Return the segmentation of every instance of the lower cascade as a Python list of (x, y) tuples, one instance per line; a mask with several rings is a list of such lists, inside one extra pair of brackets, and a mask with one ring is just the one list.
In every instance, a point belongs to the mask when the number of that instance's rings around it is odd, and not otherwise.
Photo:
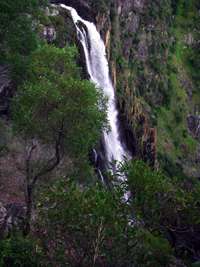
[(98, 88), (103, 91), (108, 100), (107, 113), (107, 118), (110, 129), (110, 131), (103, 131), (103, 138), (105, 149), (106, 156), (106, 160), (110, 166), (114, 170), (113, 163), (123, 162), (124, 159), (128, 157), (128, 153), (125, 150), (120, 140), (118, 125), (118, 112), (116, 107), (115, 92), (109, 73), (109, 69), (108, 62), (106, 56), (106, 51), (104, 43), (101, 37), (94, 24), (81, 18), (77, 13), (77, 12), (74, 8), (61, 4), (60, 6), (70, 12), (77, 31), (78, 38), (81, 43), (84, 50), (85, 57), (87, 69), (90, 79), (96, 86)]

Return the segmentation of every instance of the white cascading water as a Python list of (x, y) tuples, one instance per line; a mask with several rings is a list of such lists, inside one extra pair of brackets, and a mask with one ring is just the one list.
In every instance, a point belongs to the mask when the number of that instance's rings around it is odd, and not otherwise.
[[(81, 18), (77, 13), (75, 9), (62, 4), (60, 6), (70, 12), (76, 28), (79, 40), (83, 46), (86, 62), (88, 72), (90, 76), (91, 81), (97, 86), (95, 87), (102, 89), (104, 94), (108, 99), (107, 117), (110, 128), (110, 131), (103, 133), (105, 144), (106, 155), (108, 162), (112, 163), (114, 161), (118, 162), (122, 162), (127, 155), (120, 141), (119, 135), (118, 124), (118, 112), (116, 108), (115, 94), (113, 85), (110, 78), (109, 71), (108, 62), (106, 56), (106, 52), (104, 43), (101, 37), (94, 24)], [(86, 30), (84, 29), (83, 25), (85, 26)]]

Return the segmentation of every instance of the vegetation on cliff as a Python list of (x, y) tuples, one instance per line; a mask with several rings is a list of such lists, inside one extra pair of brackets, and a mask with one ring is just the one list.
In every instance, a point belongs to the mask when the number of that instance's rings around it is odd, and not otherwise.
[[(9, 117), (2, 117), (0, 121), (0, 158), (6, 157), (12, 149), (20, 149), (20, 156), (15, 176), (20, 175), (23, 179), (23, 191), (26, 209), (23, 232), (14, 227), (7, 236), (3, 234), (0, 226), (0, 267), (13, 266), (64, 266), (155, 267), (199, 266), (200, 204), (200, 184), (197, 178), (199, 174), (195, 156), (195, 152), (199, 141), (197, 136), (188, 130), (187, 119), (188, 115), (199, 115), (199, 69), (200, 65), (199, 48), (199, 1), (172, 0), (152, 1), (146, 4), (142, 1), (124, 2), (120, 9), (113, 1), (88, 1), (88, 5), (98, 13), (110, 15), (112, 27), (110, 59), (117, 72), (117, 92), (120, 108), (135, 138), (135, 158), (141, 158), (155, 167), (156, 153), (149, 149), (148, 136), (153, 132), (153, 141), (155, 146), (157, 129), (159, 171), (154, 170), (141, 160), (134, 160), (122, 165), (119, 171), (125, 173), (128, 181), (120, 183), (117, 175), (108, 174), (109, 188), (99, 182), (88, 156), (90, 150), (98, 143), (102, 129), (106, 127), (106, 100), (84, 76), (77, 49), (72, 36), (73, 27), (66, 18), (58, 14), (51, 16), (43, 9), (46, 1), (16, 1), (0, 0), (0, 43), (1, 64), (9, 65), (17, 88), (13, 98)], [(52, 45), (42, 36), (44, 27), (54, 27), (57, 36)], [(13, 147), (8, 144), (10, 139), (17, 139)], [(130, 192), (129, 199), (125, 202), (124, 194)], [(9, 156), (6, 165), (12, 164)], [(0, 179), (2, 174), (0, 165)]]
[[(117, 90), (120, 108), (124, 114), (123, 118), (133, 130), (136, 146), (135, 150), (138, 157), (148, 161), (150, 157), (154, 163), (158, 159), (159, 164), (170, 174), (178, 174), (198, 177), (199, 173), (198, 160), (198, 139), (188, 128), (188, 116), (198, 116), (199, 96), (199, 76), (198, 72), (199, 56), (199, 46), (198, 42), (199, 36), (199, 5), (198, 1), (178, 1), (164, 0), (145, 3), (141, 1), (126, 2), (119, 4), (119, 7), (113, 6), (110, 13), (111, 25), (110, 55), (111, 65), (117, 78)], [(146, 140), (156, 144), (158, 155), (156, 159), (154, 150), (148, 149)], [(152, 139), (152, 128), (154, 132)]]
[(20, 0), (13, 1), (10, 0), (6, 1), (1, 1), (0, 6), (0, 37), (1, 41), (0, 46), (0, 63), (9, 64), (12, 69), (13, 79), (18, 83), (22, 82), (25, 77), (27, 64), (28, 62), (28, 57), (33, 50), (37, 48), (37, 38), (35, 25), (35, 21), (38, 17), (40, 13), (40, 9), (39, 8), (46, 5), (47, 1), (43, 0), (32, 0), (28, 1)]
[[(193, 180), (193, 187), (188, 186), (189, 180), (170, 179), (160, 172), (152, 171), (143, 161), (136, 161), (122, 167), (125, 172), (129, 183), (124, 182), (117, 185), (111, 190), (99, 183), (89, 186), (81, 186), (72, 178), (61, 178), (45, 185), (41, 188), (37, 204), (37, 220), (31, 228), (35, 230), (24, 238), (15, 233), (8, 239), (0, 242), (3, 267), (8, 260), (16, 267), (18, 261), (24, 267), (30, 256), (30, 246), (35, 254), (31, 261), (37, 266), (117, 266), (121, 267), (130, 266), (147, 267), (156, 266), (160, 267), (181, 266), (193, 266), (189, 259), (195, 256), (198, 245), (195, 235), (192, 242), (188, 236), (196, 232), (199, 227), (199, 209), (200, 183)], [(128, 189), (132, 193), (127, 202), (122, 200)], [(21, 246), (24, 254), (19, 253), (18, 247)]]

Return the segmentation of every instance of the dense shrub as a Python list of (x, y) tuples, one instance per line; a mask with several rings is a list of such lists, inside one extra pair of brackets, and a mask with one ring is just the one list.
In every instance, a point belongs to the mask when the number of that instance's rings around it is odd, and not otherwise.
[(40, 212), (39, 228), (41, 233), (40, 237), (47, 246), (43, 248), (48, 260), (48, 264), (56, 265), (63, 264), (66, 266), (110, 266), (120, 267), (135, 266), (141, 267), (154, 266), (161, 267), (168, 266), (171, 258), (171, 250), (168, 242), (161, 237), (154, 235), (140, 226), (134, 225), (131, 216), (131, 206), (122, 200), (124, 192), (120, 186), (115, 187), (113, 191), (109, 191), (104, 187), (98, 184), (89, 188), (81, 188), (71, 180), (59, 182), (50, 187), (43, 195), (41, 199), (39, 208)]
[(41, 266), (40, 263), (41, 257), (40, 253), (36, 250), (36, 246), (32, 240), (27, 238), (23, 238), (20, 234), (16, 234), (9, 238), (0, 241), (0, 266), (3, 267), (37, 267)]
[[(198, 241), (199, 230), (199, 215), (200, 209), (199, 205), (200, 201), (200, 184), (198, 180), (188, 178), (184, 176), (179, 178), (173, 177), (170, 178), (162, 174), (161, 172), (153, 171), (142, 161), (137, 161), (130, 164), (127, 169), (128, 184), (133, 196), (131, 202), (136, 218), (143, 223), (148, 230), (159, 233), (159, 235), (164, 237), (173, 243), (170, 244), (175, 247), (177, 255), (182, 257), (191, 258), (198, 253), (199, 249), (196, 245)], [(181, 242), (183, 234), (185, 238), (185, 242)], [(192, 239), (194, 239), (194, 233), (197, 240), (193, 243)]]

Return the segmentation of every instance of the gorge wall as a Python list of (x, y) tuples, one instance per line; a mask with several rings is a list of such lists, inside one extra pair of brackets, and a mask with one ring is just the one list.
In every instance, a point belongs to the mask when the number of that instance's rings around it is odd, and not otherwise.
[[(115, 89), (121, 127), (120, 132), (134, 159), (142, 159), (153, 168), (148, 168), (143, 161), (132, 161), (125, 172), (132, 193), (127, 208), (135, 211), (130, 213), (128, 218), (136, 217), (135, 225), (148, 230), (155, 238), (156, 250), (162, 248), (163, 239), (157, 243), (157, 232), (169, 242), (176, 256), (175, 263), (168, 266), (186, 266), (178, 259), (188, 257), (193, 262), (199, 261), (199, 242), (200, 238), (199, 215), (200, 139), (200, 15), (200, 5), (198, 0), (156, 0), (152, 1), (144, 0), (51, 0), (52, 4), (64, 3), (75, 8), (82, 18), (95, 23), (105, 43), (110, 72)], [(39, 6), (34, 21), (30, 20), (28, 32), (23, 27), (31, 17), (24, 13), (24, 6), (17, 16), (12, 15), (17, 9), (10, 1), (11, 16), (17, 18), (23, 13), (22, 32), (15, 30), (16, 21), (12, 22), (6, 33), (11, 29), (11, 33), (0, 48), (5, 54), (4, 60), (0, 65), (0, 236), (9, 236), (13, 229), (23, 228), (24, 217), (29, 224), (37, 220), (37, 212), (41, 207), (40, 195), (53, 184), (61, 179), (72, 178), (82, 190), (97, 183), (99, 177), (95, 174), (104, 167), (99, 158), (99, 151), (105, 157), (105, 147), (101, 141), (98, 148), (99, 133), (107, 129), (105, 120), (105, 128), (98, 128), (98, 122), (90, 112), (93, 108), (87, 106), (87, 100), (78, 97), (87, 95), (85, 90), (83, 94), (78, 90), (77, 81), (89, 79), (83, 49), (77, 37), (77, 32), (70, 13), (57, 5)], [(30, 92), (22, 87), (28, 83), (35, 86), (31, 87), (36, 104), (37, 116), (27, 116), (32, 107), (32, 98), (20, 103), (13, 109), (12, 101), (20, 100), (20, 92)], [(71, 65), (77, 67), (77, 76), (73, 81), (74, 90), (64, 97), (74, 73), (67, 67)], [(15, 117), (23, 104), (30, 103), (19, 116), (22, 130), (17, 132), (15, 128)], [(114, 175), (108, 173), (106, 182), (109, 188), (119, 180), (119, 174)], [(23, 36), (27, 39), (34, 33), (36, 43), (26, 51)], [(46, 108), (44, 104), (48, 103), (39, 89), (53, 91), (52, 98)], [(57, 109), (62, 99), (65, 108), (49, 119), (49, 110)], [(95, 140), (82, 151), (93, 128), (97, 134)], [(92, 51), (92, 37), (84, 41), (88, 50)], [(97, 93), (95, 87), (85, 80), (89, 94), (93, 91)], [(89, 34), (89, 28), (82, 22), (83, 32), (85, 39)], [(23, 122), (27, 123), (31, 134), (25, 137)], [(94, 114), (104, 115), (106, 99), (102, 98), (103, 110)], [(77, 126), (70, 136), (64, 136), (75, 123)], [(72, 63), (66, 63), (73, 53), (77, 54)], [(51, 56), (55, 53), (60, 56), (57, 62)], [(57, 133), (51, 138), (48, 134), (53, 129)], [(141, 250), (141, 242), (139, 238), (139, 251), (132, 254), (137, 256)], [(52, 122), (50, 127), (45, 128), (43, 122)], [(146, 254), (154, 258), (147, 245)], [(44, 75), (40, 65), (43, 61), (45, 68)], [(100, 62), (93, 67), (95, 71), (99, 69)], [(107, 60), (101, 69), (107, 70)], [(26, 81), (26, 66), (30, 76)], [(98, 54), (91, 52), (90, 60)], [(32, 214), (27, 212), (30, 205), (33, 210)], [(104, 44), (100, 49), (104, 58)], [(90, 123), (84, 132), (87, 119)], [(62, 54), (66, 49), (70, 49), (68, 54)], [(152, 240), (148, 233), (146, 241)], [(45, 120), (41, 121), (44, 109)], [(110, 211), (110, 206), (101, 209)], [(168, 248), (163, 246), (164, 255)], [(6, 16), (4, 24), (9, 24)], [(125, 230), (130, 225), (125, 222)], [(30, 77), (35, 70), (37, 75)], [(109, 195), (108, 202), (113, 204)], [(75, 218), (80, 218), (75, 211)], [(93, 49), (99, 47), (97, 42)], [(95, 108), (101, 106), (96, 102)], [(152, 171), (159, 168), (161, 172)], [(29, 124), (31, 117), (35, 119)], [(96, 204), (96, 200), (92, 199), (92, 203)], [(79, 212), (79, 204), (75, 210)], [(66, 187), (62, 185), (63, 193)], [(63, 91), (59, 97), (59, 90)], [(93, 149), (97, 144), (97, 151)], [(51, 157), (55, 150), (55, 157)], [(88, 155), (88, 151), (95, 155)], [(65, 215), (69, 215), (68, 208)], [(76, 222), (71, 224), (76, 227)], [(77, 204), (82, 203), (78, 199)], [(59, 213), (63, 210), (57, 209)], [(54, 145), (58, 133), (58, 138)]]
[[(199, 8), (197, 1), (192, 1), (189, 5), (184, 1), (163, 0), (159, 1), (135, 0), (102, 1), (82, 0), (78, 1), (68, 0), (62, 1), (53, 1), (53, 3), (63, 3), (75, 7), (82, 17), (95, 22), (104, 39), (106, 45), (112, 78), (115, 85), (119, 108), (121, 112), (121, 118), (123, 133), (135, 158), (142, 158), (154, 167), (162, 166), (166, 172), (190, 176), (199, 177), (200, 173), (199, 162), (200, 158), (199, 151), (199, 137), (198, 132), (199, 126), (198, 103), (199, 95), (197, 81), (191, 74), (194, 67), (190, 61), (191, 57), (199, 49), (198, 45), (197, 22), (199, 18), (198, 12)], [(191, 10), (196, 17), (190, 17)], [(68, 37), (73, 33), (69, 33)]]
[[(116, 90), (122, 125), (123, 133), (135, 158), (142, 158), (155, 168), (161, 166), (169, 175), (185, 175), (200, 178), (200, 163), (199, 102), (200, 98), (199, 93), (198, 64), (199, 44), (199, 6), (198, 1), (192, 1), (188, 4), (183, 0), (176, 1), (170, 0), (155, 1), (139, 0), (110, 1), (74, 0), (55, 0), (51, 3), (63, 3), (73, 6), (83, 18), (95, 22), (105, 42), (109, 61), (111, 74)], [(70, 15), (61, 9), (49, 7), (46, 11), (46, 16), (42, 18), (38, 27), (42, 38), (46, 38), (48, 42), (60, 47), (77, 42), (80, 52), (79, 64), (82, 68), (82, 77), (87, 77), (82, 49), (77, 41), (75, 28)], [(13, 141), (8, 142), (14, 152), (1, 159), (4, 167), (1, 171), (2, 177), (6, 177), (7, 167), (9, 165), (10, 184), (9, 188), (4, 202), (9, 202), (9, 195), (12, 195), (11, 182), (16, 172), (15, 167), (9, 164), (11, 157), (13, 163), (15, 163), (20, 145), (19, 140), (15, 140), (11, 137), (9, 122), (1, 127), (1, 148), (8, 139)], [(15, 87), (9, 76), (9, 69), (2, 65), (0, 91), (0, 110), (1, 116), (9, 116), (9, 103)], [(21, 199), (17, 195), (16, 200)]]

